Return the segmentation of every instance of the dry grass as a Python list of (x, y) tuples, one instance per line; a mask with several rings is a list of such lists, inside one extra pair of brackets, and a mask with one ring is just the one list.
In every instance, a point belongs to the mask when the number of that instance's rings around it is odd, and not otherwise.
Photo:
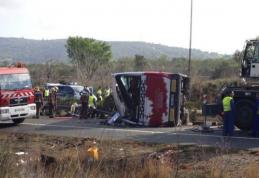
[[(108, 141), (102, 140), (70, 138), (33, 135), (20, 135), (0, 134), (0, 178), (8, 178), (19, 177), (24, 178), (37, 177), (41, 178), (50, 177), (58, 178), (60, 177), (73, 178), (77, 177), (98, 178), (104, 178), (108, 177), (119, 178), (158, 178), (181, 177), (188, 177), (221, 178), (236, 177), (257, 178), (259, 174), (259, 158), (255, 160), (256, 156), (245, 151), (241, 152), (214, 148), (210, 147), (188, 145), (184, 146), (139, 143), (135, 142)], [(95, 146), (99, 148), (100, 156), (100, 160), (93, 160), (86, 151), (95, 142)], [(23, 151), (28, 154), (20, 155), (15, 155), (19, 151)]]
[(244, 178), (259, 178), (259, 168), (258, 164), (254, 163), (249, 164), (247, 167), (246, 165), (245, 172)]

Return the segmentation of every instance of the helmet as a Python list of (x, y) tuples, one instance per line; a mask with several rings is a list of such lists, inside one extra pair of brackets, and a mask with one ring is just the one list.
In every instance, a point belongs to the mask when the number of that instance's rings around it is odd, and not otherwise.
[(54, 87), (55, 92), (58, 92), (59, 88), (58, 90), (58, 87)]
[(55, 87), (53, 87), (49, 90), (52, 92), (56, 92), (56, 91)]
[(85, 87), (83, 91), (87, 93), (90, 93), (90, 91), (88, 87)]
[(37, 85), (37, 87), (35, 87), (35, 91), (40, 91), (40, 89)]

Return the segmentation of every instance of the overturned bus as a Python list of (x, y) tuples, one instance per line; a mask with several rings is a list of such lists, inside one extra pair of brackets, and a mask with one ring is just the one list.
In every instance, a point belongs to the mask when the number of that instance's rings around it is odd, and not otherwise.
[(117, 73), (113, 74), (113, 95), (116, 106), (119, 113), (121, 117), (126, 118), (132, 121), (145, 126), (157, 127), (164, 126), (176, 126), (180, 121), (183, 116), (184, 108), (185, 101), (189, 91), (189, 79), (186, 75), (182, 74), (178, 74), (162, 72), (126, 72), (124, 73)]

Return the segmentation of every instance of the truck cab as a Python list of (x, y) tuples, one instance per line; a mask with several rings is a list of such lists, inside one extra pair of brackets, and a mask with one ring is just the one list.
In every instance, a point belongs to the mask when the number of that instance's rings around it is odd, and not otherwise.
[(189, 84), (189, 78), (185, 75), (181, 74), (177, 74), (162, 72), (126, 72), (122, 73), (117, 73), (113, 74), (113, 95), (116, 107), (122, 117), (124, 117), (132, 121), (145, 126), (157, 127), (164, 126), (175, 126), (180, 123), (181, 118), (185, 101), (188, 94)]
[(255, 40), (248, 40), (243, 51), (243, 55), (241, 57), (241, 71), (240, 76), (243, 78), (244, 84), (239, 86), (231, 86), (225, 87), (222, 91), (221, 97), (229, 90), (234, 92), (235, 114), (234, 112), (235, 118), (235, 124), (239, 129), (244, 130), (251, 130), (259, 132), (259, 124), (257, 123), (259, 118), (259, 40), (257, 39)]
[(15, 123), (18, 124), (24, 121), (25, 118), (31, 117), (36, 115), (36, 106), (34, 102), (34, 95), (30, 75), (28, 69), (24, 67), (20, 66), (15, 66), (13, 67), (0, 67), (0, 82), (1, 80), (0, 87), (0, 121), (6, 121), (11, 120)]
[(259, 78), (259, 40), (250, 40), (246, 42), (246, 46), (245, 47), (243, 56), (241, 60), (241, 77), (243, 77), (247, 79), (258, 78)]

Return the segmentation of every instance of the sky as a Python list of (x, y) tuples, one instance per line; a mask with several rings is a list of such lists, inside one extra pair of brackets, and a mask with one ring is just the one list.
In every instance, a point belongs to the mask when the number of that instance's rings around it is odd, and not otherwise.
[[(171, 46), (188, 48), (190, 36), (190, 5), (191, 0), (0, 0), (0, 37), (14, 37), (34, 39), (62, 39), (71, 36), (79, 36), (92, 38), (107, 41), (142, 41)], [(259, 36), (258, 10), (259, 4), (259, 0), (193, 0), (193, 18), (192, 47), (204, 51), (231, 54), (238, 50), (242, 50), (245, 40), (254, 38)]]

